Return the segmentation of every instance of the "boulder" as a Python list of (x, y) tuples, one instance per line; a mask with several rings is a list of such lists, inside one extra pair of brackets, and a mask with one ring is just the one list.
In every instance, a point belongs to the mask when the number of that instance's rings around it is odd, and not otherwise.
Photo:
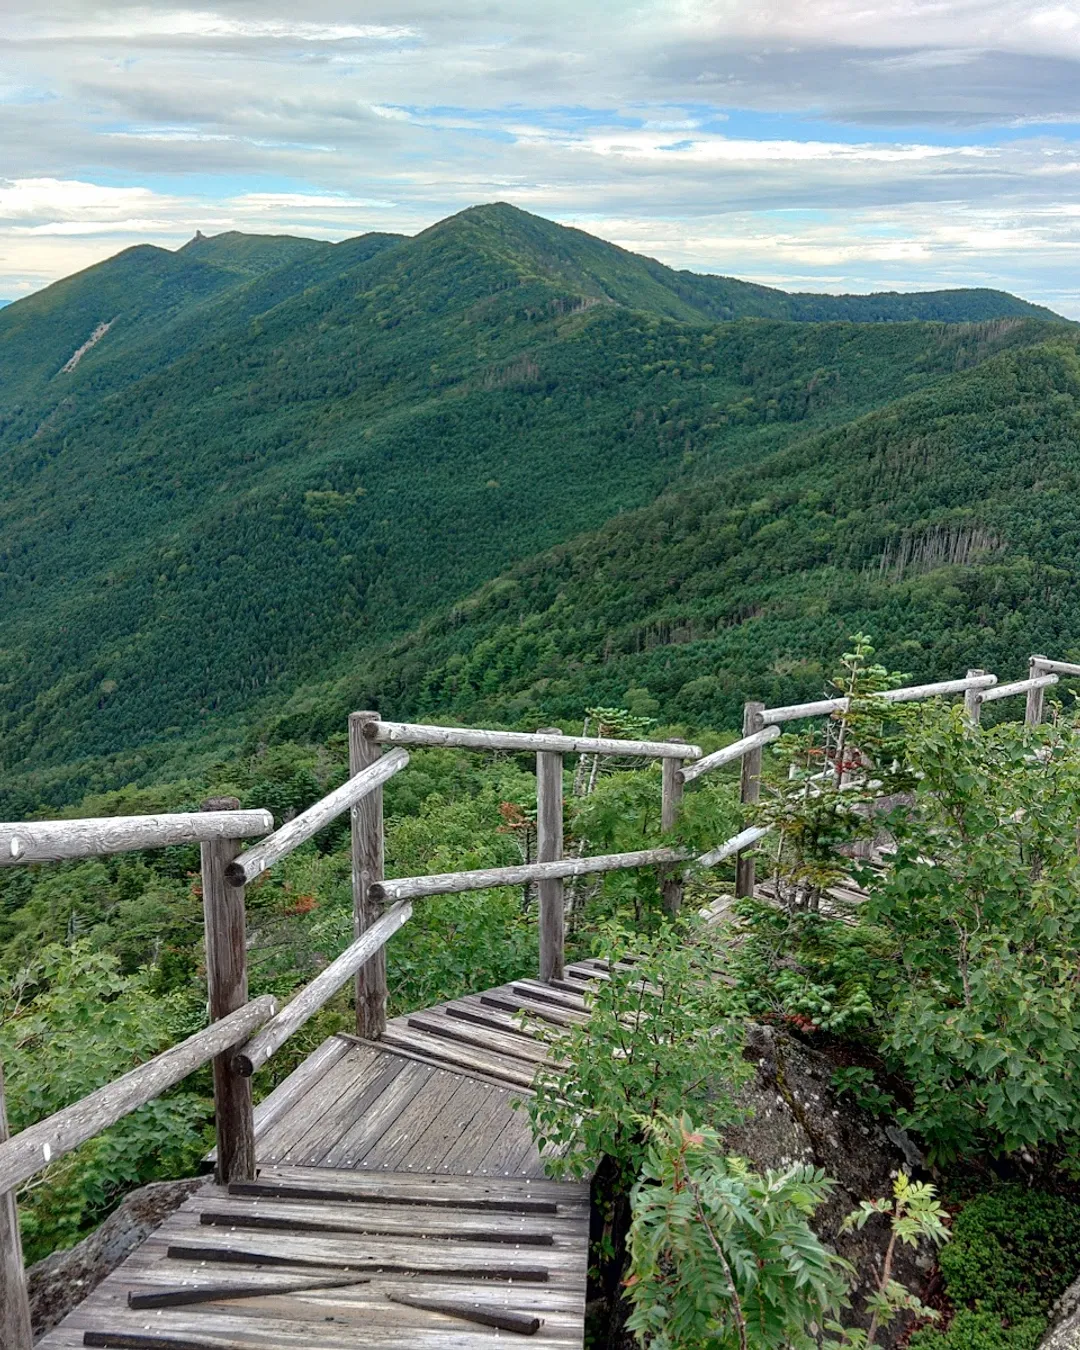
[[(857, 1275), (853, 1297), (855, 1324), (866, 1326), (867, 1320), (860, 1312), (864, 1295), (877, 1287), (890, 1234), (887, 1218), (873, 1216), (862, 1230), (841, 1232), (842, 1219), (862, 1201), (889, 1195), (899, 1170), (917, 1174), (924, 1160), (912, 1139), (902, 1130), (859, 1109), (849, 1098), (839, 1098), (830, 1081), (836, 1066), (827, 1056), (781, 1029), (756, 1024), (750, 1027), (744, 1055), (756, 1070), (753, 1079), (741, 1090), (741, 1104), (750, 1110), (746, 1121), (724, 1132), (731, 1151), (749, 1159), (756, 1170), (779, 1169), (800, 1161), (820, 1168), (837, 1183), (832, 1196), (813, 1222), (819, 1236), (855, 1267)], [(894, 1252), (893, 1277), (921, 1295), (936, 1262), (929, 1244), (916, 1249), (898, 1244)], [(877, 1344), (886, 1350), (901, 1341), (906, 1325), (901, 1318), (890, 1328), (878, 1333)]]
[(154, 1183), (131, 1192), (117, 1208), (94, 1232), (70, 1249), (53, 1253), (28, 1269), (27, 1276), (34, 1338), (39, 1338), (58, 1324), (109, 1274), (115, 1269), (176, 1209), (205, 1182), (205, 1177)]
[(1076, 1280), (1066, 1291), (1058, 1301), (1051, 1315), (1051, 1328), (1039, 1346), (1039, 1350), (1080, 1350), (1080, 1280)]

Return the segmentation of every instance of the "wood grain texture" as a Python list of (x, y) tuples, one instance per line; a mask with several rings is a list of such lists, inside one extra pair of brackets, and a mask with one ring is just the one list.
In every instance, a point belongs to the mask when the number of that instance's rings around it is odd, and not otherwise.
[(749, 752), (760, 748), (774, 740), (778, 739), (782, 733), (779, 726), (768, 726), (748, 737), (744, 736), (732, 744), (680, 769), (680, 777), (683, 784), (688, 784), (704, 774), (741, 759)]
[(249, 1077), (260, 1067), (302, 1026), (331, 999), (344, 984), (377, 952), (381, 951), (387, 941), (412, 916), (412, 905), (406, 902), (392, 908), (372, 925), (365, 933), (302, 990), (234, 1056), (233, 1065), (242, 1076)]
[[(985, 690), (997, 684), (997, 676), (992, 674), (982, 674), (957, 679), (887, 690), (875, 696), (881, 700), (892, 703), (908, 702), (966, 692), (970, 690)], [(803, 718), (829, 715), (834, 712), (847, 710), (848, 702), (846, 697), (762, 710), (762, 725), (773, 725)]]
[(368, 723), (367, 736), (380, 743), (444, 746), (494, 751), (529, 752), (545, 751), (563, 754), (596, 754), (635, 757), (660, 758), (673, 755), (688, 759), (701, 757), (701, 748), (692, 744), (567, 736), (557, 732), (525, 733), (401, 723), (381, 722), (376, 718)]
[[(0, 1194), (0, 1345), (6, 1350), (31, 1350), (33, 1342), (30, 1313), (15, 1193), (13, 1189), (5, 1189)], [(9, 1136), (4, 1089), (3, 1068), (0, 1064), (0, 1144), (6, 1142)]]
[(276, 1010), (275, 1000), (268, 994), (251, 1001), (247, 1005), (75, 1103), (0, 1144), (0, 1191), (12, 1189), (58, 1158), (83, 1143), (166, 1090), (203, 1065), (247, 1040)]
[[(200, 845), (209, 1014), (212, 1023), (226, 1017), (247, 1004), (245, 887), (227, 881), (226, 871), (240, 849), (237, 838), (217, 838)], [(213, 1067), (216, 1143), (215, 1171), (219, 1182), (252, 1178), (255, 1170), (255, 1145), (253, 1103), (250, 1081), (235, 1070), (231, 1051), (215, 1056)], [(204, 803), (204, 810), (231, 811), (240, 807), (236, 798), (216, 798)]]
[(289, 854), (403, 769), (409, 762), (408, 752), (399, 749), (381, 757), (350, 778), (343, 784), (236, 859), (227, 870), (228, 881), (237, 886), (249, 883)]
[[(683, 781), (681, 775), (683, 761), (681, 757), (668, 756), (662, 760), (661, 827), (665, 834), (671, 834), (676, 828), (683, 795)], [(665, 911), (674, 917), (681, 908), (683, 894), (682, 875), (678, 869), (664, 869), (661, 878), (662, 901)]]
[[(351, 808), (352, 878), (354, 913), (354, 938), (359, 939), (381, 916), (384, 897), (375, 890), (384, 875), (384, 839), (383, 794), (380, 786), (362, 798)], [(387, 992), (385, 951), (380, 948), (355, 974), (355, 1011), (357, 1035), (376, 1041), (385, 1029)], [(379, 720), (377, 712), (363, 711), (351, 714), (349, 720), (349, 772), (353, 777), (378, 762), (382, 755), (378, 742), (365, 734), (366, 728)]]
[[(753, 804), (760, 799), (760, 779), (762, 763), (762, 746), (758, 743), (744, 755), (741, 762), (740, 785), (740, 800), (745, 805)], [(735, 894), (740, 898), (754, 895), (756, 866), (753, 853), (741, 852), (737, 860)], [(761, 702), (751, 701), (744, 705), (743, 736), (747, 739), (756, 738), (764, 728), (765, 707)]]
[[(555, 862), (562, 858), (564, 833), (563, 772), (563, 755), (555, 752), (539, 751), (536, 758), (537, 792), (537, 861), (541, 863)], [(539, 882), (539, 973), (542, 980), (559, 979), (563, 973), (565, 938), (565, 906), (564, 883), (562, 877), (544, 877)], [(537, 733), (542, 736), (560, 736), (559, 728), (543, 728)]]
[(245, 838), (264, 834), (273, 828), (273, 814), (263, 809), (231, 812), (225, 811), (0, 824), (0, 866), (57, 861), (201, 842), (222, 838)]
[(975, 693), (974, 697), (981, 704), (1022, 694), (1028, 694), (1033, 690), (1046, 690), (1059, 682), (1060, 677), (1056, 672), (996, 686)]

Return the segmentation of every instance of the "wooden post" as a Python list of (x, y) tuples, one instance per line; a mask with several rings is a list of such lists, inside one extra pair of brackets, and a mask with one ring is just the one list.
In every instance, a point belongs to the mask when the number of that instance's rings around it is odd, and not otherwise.
[[(1040, 688), (1028, 689), (1025, 716), (1025, 723), (1029, 726), (1039, 725), (1042, 721), (1044, 714), (1044, 706), (1045, 688)], [(1047, 661), (1046, 656), (1032, 655), (1029, 662), (1029, 678), (1034, 679), (1044, 673), (1044, 666)]]
[[(354, 912), (354, 938), (358, 939), (381, 918), (381, 903), (371, 895), (370, 888), (384, 879), (384, 839), (383, 794), (380, 786), (351, 808), (352, 850), (352, 881)], [(355, 988), (356, 1034), (371, 1041), (380, 1039), (386, 1027), (387, 982), (385, 950), (381, 949), (356, 973)], [(379, 721), (379, 712), (362, 710), (349, 716), (349, 773), (353, 776), (378, 761), (382, 754), (380, 744), (364, 735), (365, 725)]]
[[(977, 689), (968, 689), (965, 693), (964, 701), (966, 718), (972, 727), (979, 727), (981, 714), (981, 691)], [(981, 669), (969, 669), (966, 674), (970, 678), (979, 676), (987, 673)]]
[[(230, 885), (224, 871), (240, 852), (240, 842), (235, 839), (215, 839), (201, 844), (201, 858), (209, 1012), (211, 1021), (216, 1021), (247, 1004), (245, 887)], [(231, 1050), (215, 1056), (213, 1067), (217, 1153), (215, 1176), (219, 1184), (254, 1179), (256, 1161), (251, 1081), (234, 1070)], [(239, 801), (232, 797), (209, 799), (202, 809), (218, 811), (239, 809)]]
[[(30, 1313), (15, 1194), (12, 1189), (0, 1194), (0, 1345), (5, 1350), (31, 1350), (33, 1342)], [(0, 1143), (9, 1138), (5, 1104), (3, 1070), (0, 1064)]]
[[(760, 778), (762, 763), (762, 748), (759, 746), (747, 752), (743, 758), (741, 768), (741, 800), (745, 805), (758, 801), (760, 796)], [(736, 885), (736, 896), (741, 897), (753, 896), (755, 887), (755, 860), (752, 853), (739, 853), (737, 860)], [(764, 726), (762, 716), (766, 706), (760, 702), (749, 702), (744, 705), (743, 736), (749, 736), (760, 732)]]
[[(563, 757), (561, 753), (542, 751), (537, 753), (537, 862), (555, 862), (563, 857)], [(560, 877), (538, 882), (540, 951), (539, 960), (539, 974), (542, 981), (561, 980), (564, 975), (565, 913), (564, 882)], [(558, 729), (541, 728), (539, 734), (558, 734)]]
[[(673, 757), (665, 757), (662, 761), (662, 782), (661, 827), (666, 835), (675, 829), (683, 794), (684, 787), (680, 772), (684, 761)], [(675, 869), (662, 877), (661, 888), (664, 908), (669, 915), (675, 916), (681, 907), (683, 895), (681, 872)]]

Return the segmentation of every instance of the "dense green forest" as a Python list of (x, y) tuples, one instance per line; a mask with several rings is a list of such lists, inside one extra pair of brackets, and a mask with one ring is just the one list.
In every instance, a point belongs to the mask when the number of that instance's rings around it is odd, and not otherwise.
[[(791, 297), (725, 279), (681, 273), (506, 206), (470, 210), (411, 239), (371, 234), (337, 245), (259, 236), (198, 237), (177, 254), (142, 246), (7, 308), (0, 320), (0, 589), (7, 619), (0, 657), (4, 813), (13, 816), (137, 779), (182, 773), (191, 760), (287, 725), (321, 736), (353, 699), (393, 698), (396, 712), (461, 711), (479, 702), (434, 674), (421, 691), (386, 644), (404, 640), (410, 653), (449, 622), (469, 645), (467, 616), (489, 608), (478, 587), (514, 588), (514, 565), (544, 574), (548, 548), (589, 553), (588, 531), (619, 531), (623, 514), (642, 508), (678, 517), (687, 501), (711, 501), (732, 471), (766, 464), (779, 452), (832, 455), (821, 435), (866, 415), (952, 383), (990, 358), (1070, 337), (1073, 328), (998, 292), (944, 292), (912, 297)], [(658, 682), (650, 667), (635, 674), (623, 660), (625, 643), (671, 647), (663, 615), (653, 635), (628, 636), (615, 582), (609, 614), (594, 589), (573, 622), (602, 626), (603, 688)], [(501, 687), (500, 715), (570, 715), (584, 686), (519, 702), (531, 658), (528, 636), (498, 661), (519, 671)], [(683, 649), (664, 692), (701, 679), (727, 680)], [(677, 708), (726, 716), (739, 694), (688, 697)], [(868, 318), (932, 316), (935, 322), (818, 322), (865, 313)], [(596, 659), (567, 647), (556, 626), (550, 637), (572, 662)], [(638, 599), (677, 574), (655, 570)], [(769, 667), (754, 660), (738, 673), (761, 680)], [(434, 636), (430, 665), (454, 655)], [(699, 571), (685, 543), (670, 556)], [(814, 658), (800, 646), (773, 659)], [(814, 323), (746, 316), (778, 313)], [(745, 649), (763, 650), (749, 628)]]

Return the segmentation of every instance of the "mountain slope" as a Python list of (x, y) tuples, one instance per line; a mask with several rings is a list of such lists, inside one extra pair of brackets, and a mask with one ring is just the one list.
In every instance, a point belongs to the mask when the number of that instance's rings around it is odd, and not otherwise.
[[(255, 717), (273, 716), (292, 692), (360, 659), (521, 561), (683, 486), (697, 495), (745, 464), (761, 464), (793, 443), (934, 385), (991, 358), (1074, 330), (1018, 317), (978, 325), (709, 322), (698, 310), (680, 320), (664, 310), (680, 299), (649, 262), (505, 207), (467, 211), (411, 239), (375, 235), (304, 251), (298, 259), (254, 276), (167, 254), (164, 273), (212, 278), (194, 300), (159, 305), (160, 284), (79, 361), (66, 384), (47, 374), (37, 401), (10, 415), (0, 440), (0, 599), (6, 616), (0, 658), (0, 758), (7, 781), (38, 773), (132, 776), (131, 759), (193, 742), (233, 744)], [(12, 329), (22, 334), (53, 322), (48, 308)], [(70, 292), (83, 304), (87, 273)]]
[(782, 703), (816, 696), (839, 644), (860, 628), (875, 636), (881, 659), (922, 679), (979, 665), (1018, 678), (1031, 651), (1080, 656), (1080, 341), (1071, 337), (1008, 353), (841, 427), (809, 436), (762, 463), (688, 492), (674, 493), (510, 570), (334, 683), (299, 692), (275, 726), (278, 736), (323, 732), (347, 706), (380, 706), (396, 718), (449, 714), (472, 719), (575, 719), (588, 702), (615, 704), (648, 694), (668, 717), (735, 727), (746, 698)]

